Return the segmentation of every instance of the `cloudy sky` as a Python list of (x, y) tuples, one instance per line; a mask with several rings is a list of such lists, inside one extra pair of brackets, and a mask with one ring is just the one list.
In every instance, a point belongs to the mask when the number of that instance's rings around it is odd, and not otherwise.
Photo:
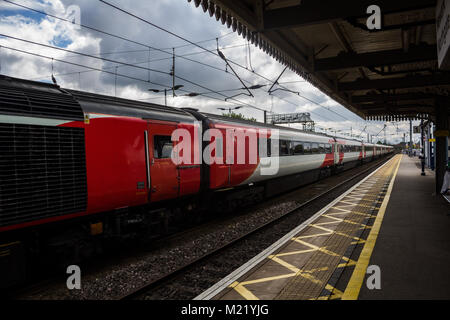
[[(384, 122), (367, 122), (332, 100), (288, 69), (278, 81), (286, 88), (299, 93), (311, 101), (289, 92), (278, 90), (270, 96), (267, 92), (271, 84), (283, 70), (283, 66), (211, 17), (186, 0), (111, 0), (107, 1), (150, 22), (153, 26), (130, 16), (99, 1), (89, 0), (0, 0), (0, 35), (0, 60), (1, 74), (27, 79), (50, 82), (52, 73), (62, 87), (164, 104), (164, 93), (152, 93), (149, 89), (161, 89), (172, 87), (172, 52), (175, 47), (175, 85), (183, 85), (175, 98), (168, 94), (168, 104), (177, 107), (193, 107), (205, 112), (222, 113), (218, 108), (232, 108), (245, 105), (238, 112), (263, 122), (263, 112), (253, 107), (277, 113), (310, 112), (319, 132), (326, 128), (359, 135), (363, 130), (375, 136), (383, 129)], [(224, 98), (247, 92), (243, 90), (231, 90), (242, 88), (242, 84), (219, 57), (202, 49), (216, 52), (217, 44), (226, 57), (240, 66), (232, 64), (234, 69), (247, 85), (265, 85), (265, 87), (252, 91), (254, 98), (242, 94), (224, 102)], [(404, 122), (399, 124), (387, 123), (386, 133), (389, 143), (401, 142), (404, 133), (409, 131), (409, 123)], [(28, 40), (37, 43), (73, 51), (69, 52), (17, 40), (10, 37)], [(77, 22), (90, 28), (82, 27), (54, 17)], [(191, 92), (204, 94), (194, 97), (184, 96)], [(173, 34), (198, 44), (201, 48), (191, 44)], [(75, 53), (85, 53), (91, 57), (83, 56)], [(362, 133), (362, 138), (367, 138), (367, 133)], [(139, 67), (123, 66), (132, 64)], [(155, 25), (170, 32), (163, 31)], [(384, 136), (381, 131), (380, 140)]]

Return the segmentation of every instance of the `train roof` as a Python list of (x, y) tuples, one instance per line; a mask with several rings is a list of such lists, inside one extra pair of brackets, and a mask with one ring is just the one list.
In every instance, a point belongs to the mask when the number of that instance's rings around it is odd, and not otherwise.
[[(54, 84), (22, 79), (0, 75), (0, 112), (7, 114), (30, 115), (40, 117), (46, 117), (79, 120), (84, 120), (83, 111), (88, 112), (109, 114), (178, 122), (192, 122), (197, 119), (190, 113), (195, 109), (185, 108), (177, 108), (139, 101), (68, 89), (64, 89)], [(275, 129), (285, 132), (289, 132), (346, 142), (353, 144), (364, 143), (361, 141), (352, 139), (338, 138), (325, 134), (247, 120), (203, 112), (198, 112), (203, 116), (216, 123), (239, 124), (251, 127)], [(368, 146), (389, 146), (367, 143)]]
[(231, 124), (239, 123), (237, 124), (245, 125), (251, 127), (274, 129), (294, 132), (330, 138), (335, 138), (333, 137), (322, 133), (300, 130), (301, 129), (292, 128), (259, 122), (248, 120), (243, 119), (233, 118), (226, 116), (208, 113), (204, 112), (199, 112), (203, 115), (209, 119), (215, 122)]
[(114, 97), (86, 92), (72, 90), (68, 90), (79, 102), (85, 111), (89, 112), (109, 114), (124, 116), (139, 117), (145, 119), (150, 119), (170, 121), (181, 122), (192, 122), (196, 120), (191, 114), (181, 109), (177, 108), (134, 100)]
[(29, 116), (57, 118), (77, 120), (84, 120), (83, 112), (91, 112), (136, 117), (179, 122), (182, 121), (192, 122), (196, 120), (190, 113), (178, 108), (170, 107), (139, 101), (68, 89), (64, 89), (54, 84), (21, 79), (0, 75), (0, 112), (2, 113)]
[(281, 126), (270, 124), (262, 123), (249, 120), (235, 118), (231, 118), (227, 116), (207, 113), (203, 112), (199, 112), (203, 115), (211, 120), (218, 122), (226, 123), (230, 124), (237, 123), (253, 127), (273, 129), (277, 129), (281, 131), (289, 132), (293, 132), (308, 135), (315, 136), (319, 138), (325, 138), (347, 142), (350, 144), (362, 144), (363, 142), (359, 140), (343, 138), (339, 138), (322, 133), (301, 130), (299, 129)]

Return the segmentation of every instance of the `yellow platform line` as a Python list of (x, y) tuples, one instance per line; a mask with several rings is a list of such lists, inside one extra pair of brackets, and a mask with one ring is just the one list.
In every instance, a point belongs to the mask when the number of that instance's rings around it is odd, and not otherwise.
[(307, 253), (318, 251), (315, 249), (305, 249), (307, 250), (302, 250), (289, 252), (285, 252), (277, 254), (268, 257), (271, 259), (271, 257), (280, 257), (292, 255)]
[(269, 260), (270, 259), (276, 262), (284, 267), (288, 269), (292, 272), (294, 272), (296, 273), (300, 271), (300, 269), (277, 257), (273, 256), (269, 256)]
[(308, 246), (312, 248), (312, 249), (316, 249), (316, 250), (329, 255), (334, 256), (340, 256), (334, 252), (333, 252), (329, 250), (325, 249), (327, 247), (321, 247), (308, 243), (297, 238), (293, 240), (295, 241), (306, 246)]
[(238, 284), (245, 286), (243, 285), (249, 285), (254, 284), (271, 281), (292, 277), (296, 275), (296, 273), (286, 273), (288, 274), (283, 274), (275, 276), (268, 277), (251, 280), (244, 281)]
[[(312, 270), (304, 270), (298, 268), (279, 258), (286, 255), (300, 254), (310, 252), (319, 251), (332, 256), (339, 256), (334, 252), (326, 249), (326, 247), (320, 247), (310, 243), (300, 240), (301, 239), (320, 236), (328, 236), (335, 233), (353, 239), (352, 243), (365, 242), (365, 240), (355, 237), (320, 226), (320, 225), (333, 224), (345, 222), (352, 224), (359, 225), (364, 229), (364, 225), (352, 221), (326, 215), (337, 215), (354, 213), (366, 216), (373, 217), (374, 215), (356, 212), (343, 208), (361, 205), (361, 202), (357, 204), (352, 202), (356, 200), (356, 196), (360, 196), (359, 201), (363, 200), (363, 197), (367, 197), (371, 187), (364, 186), (364, 188), (353, 192), (350, 197), (351, 199), (343, 200), (338, 203), (339, 205), (333, 208), (342, 212), (328, 213), (322, 216), (336, 221), (318, 223), (308, 225), (311, 227), (317, 228), (327, 232), (326, 233), (293, 237), (291, 240), (310, 248), (310, 249), (281, 253), (269, 256), (268, 258), (288, 269), (291, 273), (241, 282), (236, 281), (228, 287), (230, 287), (247, 300), (258, 300), (260, 299), (244, 286), (248, 285), (297, 276), (305, 278), (314, 283), (320, 284), (323, 282), (311, 274), (316, 271), (328, 270), (329, 267), (324, 267)], [(329, 299), (337, 299), (344, 295), (344, 293), (328, 284), (325, 287), (331, 292)], [(355, 265), (358, 262), (345, 257), (341, 257), (346, 262), (338, 264), (338, 268)], [(366, 207), (377, 208), (373, 206), (363, 206)], [(376, 182), (370, 185), (376, 185)], [(369, 197), (375, 197), (371, 195)]]
[(370, 259), (379, 233), (386, 209), (393, 187), (395, 179), (397, 175), (402, 158), (401, 154), (393, 175), (383, 202), (381, 206), (375, 221), (358, 260), (349, 282), (342, 296), (342, 300), (355, 300), (358, 298)]
[(16, 241), (14, 242), (2, 244), (0, 244), (0, 248), (3, 247), (11, 246), (16, 244), (20, 244), (20, 241)]
[(316, 237), (327, 236), (331, 234), (329, 233), (320, 233), (318, 234), (314, 234), (299, 236), (294, 239), (290, 239), (292, 240), (299, 239), (303, 239)]
[(232, 284), (234, 290), (247, 300), (259, 300), (259, 298), (254, 295), (251, 291), (247, 289), (242, 285), (238, 283), (233, 283), (235, 284)]

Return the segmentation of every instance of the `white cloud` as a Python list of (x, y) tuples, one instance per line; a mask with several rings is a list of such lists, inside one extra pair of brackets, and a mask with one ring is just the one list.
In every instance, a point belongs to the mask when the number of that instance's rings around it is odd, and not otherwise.
[[(153, 1), (150, 7), (148, 1), (123, 0), (121, 6), (193, 41), (214, 39), (200, 44), (213, 51), (216, 47), (215, 37), (219, 37), (219, 46), (228, 59), (248, 68), (248, 70), (232, 65), (240, 77), (252, 84), (268, 84), (276, 79), (284, 67), (251, 44), (249, 55), (244, 39), (223, 26), (217, 21), (185, 1), (173, 0)], [(283, 86), (319, 103), (320, 106), (287, 91), (276, 91), (271, 99), (267, 92), (269, 86), (253, 91), (254, 98), (243, 95), (236, 97), (240, 102), (232, 100), (228, 103), (202, 96), (191, 98), (180, 96), (186, 92), (180, 91), (177, 98), (168, 97), (168, 104), (178, 107), (192, 107), (206, 112), (221, 113), (217, 108), (248, 104), (270, 111), (273, 98), (273, 111), (277, 113), (310, 112), (318, 127), (333, 128), (350, 133), (350, 128), (358, 133), (366, 126), (365, 122), (306, 82), (293, 72), (286, 70), (279, 82), (292, 82)], [(82, 28), (78, 30), (74, 25), (0, 2), (0, 33), (49, 45), (58, 45), (74, 51), (95, 54), (110, 52), (133, 51), (128, 53), (103, 55), (111, 59), (131, 63), (146, 61), (148, 54), (145, 47)], [(148, 79), (148, 71), (121, 66), (118, 72), (144, 81), (136, 81), (108, 74), (60, 63), (55, 61), (52, 65), (59, 84), (64, 87), (113, 95), (116, 91), (118, 96), (134, 99), (152, 99), (148, 102), (164, 103), (164, 94), (147, 91), (155, 85), (143, 82)], [(97, 2), (89, 0), (79, 0), (75, 3), (81, 7), (81, 23), (127, 38), (159, 48), (169, 48), (187, 43)], [(52, 60), (22, 54), (2, 48), (0, 54), (3, 74), (29, 79), (50, 80)], [(229, 70), (229, 74), (180, 58), (176, 58), (176, 74), (213, 90), (223, 90), (242, 87), (241, 83)], [(85, 57), (75, 56), (69, 53), (0, 37), (0, 45), (19, 49), (100, 69), (114, 70), (115, 64)], [(46, 1), (14, 0), (18, 3), (59, 16), (64, 17), (68, 6), (74, 2), (67, 0), (50, 0)], [(156, 60), (163, 58), (169, 59), (152, 62), (151, 67), (169, 73), (172, 63), (170, 55), (151, 50), (151, 59)], [(187, 56), (225, 71), (225, 63), (220, 58), (208, 53)], [(248, 117), (255, 117), (262, 122), (263, 112), (247, 106), (239, 111)], [(171, 77), (151, 72), (152, 81), (171, 86)], [(396, 136), (398, 130), (390, 124), (387, 130), (390, 140), (398, 142), (402, 136), (403, 132)], [(208, 90), (177, 80), (187, 92), (204, 92)], [(192, 45), (175, 49), (177, 55), (201, 51)], [(383, 128), (383, 123), (369, 123), (367, 130), (375, 135)], [(246, 92), (242, 90), (211, 95), (220, 98)], [(399, 130), (408, 130), (408, 124), (399, 124)], [(258, 73), (271, 81), (263, 79), (252, 72), (251, 67)], [(238, 46), (229, 50), (223, 47)]]

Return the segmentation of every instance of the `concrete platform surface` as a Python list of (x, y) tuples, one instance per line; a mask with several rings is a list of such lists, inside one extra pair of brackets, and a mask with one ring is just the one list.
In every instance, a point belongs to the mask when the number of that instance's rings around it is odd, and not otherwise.
[(411, 158), (403, 156), (381, 227), (369, 264), (379, 266), (381, 273), (381, 289), (375, 289), (369, 290), (366, 285), (367, 274), (360, 291), (359, 299), (450, 299), (450, 205), (440, 196), (434, 193), (435, 187), (434, 172), (426, 170), (426, 176), (421, 176), (420, 161), (416, 158)]

